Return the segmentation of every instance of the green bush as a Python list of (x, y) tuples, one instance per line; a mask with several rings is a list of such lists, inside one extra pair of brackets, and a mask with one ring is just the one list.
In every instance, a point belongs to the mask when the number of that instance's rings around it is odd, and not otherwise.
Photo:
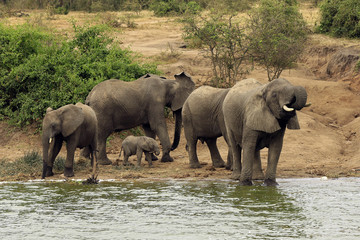
[(149, 72), (158, 73), (155, 65), (145, 64), (139, 64), (136, 60), (133, 53), (128, 50), (124, 50), (117, 46), (106, 33), (106, 29), (101, 26), (84, 27), (74, 26), (76, 36), (70, 40), (64, 39), (55, 41), (55, 36), (27, 25), (12, 27), (0, 26), (0, 57), (1, 61), (0, 70), (0, 114), (20, 125), (26, 125), (42, 118), (47, 107), (57, 108), (70, 103), (83, 102), (91, 89), (98, 83), (107, 79), (114, 78), (131, 81)]
[(360, 5), (358, 0), (324, 0), (320, 6), (321, 17), (320, 24), (316, 30), (321, 33), (328, 33), (334, 36), (339, 37), (360, 38)]
[(180, 15), (187, 13), (191, 14), (195, 14), (200, 11), (201, 11), (201, 7), (200, 4), (195, 1), (177, 0), (156, 0), (150, 5), (150, 9), (154, 12), (155, 16), (159, 16)]
[(41, 171), (42, 167), (42, 158), (39, 153), (35, 151), (31, 151), (24, 154), (24, 156), (14, 161), (10, 161), (5, 159), (0, 160), (0, 177), (14, 177), (19, 178), (27, 176), (31, 176), (35, 177), (40, 176)]

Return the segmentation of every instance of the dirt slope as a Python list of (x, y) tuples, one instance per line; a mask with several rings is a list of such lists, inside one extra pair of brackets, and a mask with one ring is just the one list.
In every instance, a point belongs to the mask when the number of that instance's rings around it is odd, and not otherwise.
[[(304, 86), (308, 92), (308, 100), (313, 105), (298, 113), (301, 130), (288, 130), (285, 135), (284, 144), (278, 167), (278, 177), (310, 177), (326, 175), (330, 177), (347, 176), (360, 176), (360, 108), (360, 75), (352, 71), (353, 65), (358, 58), (360, 50), (360, 41), (333, 40), (324, 36), (312, 35), (308, 46), (296, 69), (284, 71), (281, 77), (286, 78), (294, 84)], [(212, 76), (209, 61), (203, 58), (199, 50), (180, 48), (184, 43), (181, 37), (182, 33), (180, 24), (173, 19), (161, 18), (156, 18), (147, 13), (143, 13), (143, 17), (135, 19), (138, 28), (132, 29), (125, 29), (117, 37), (124, 47), (128, 47), (143, 54), (145, 59), (162, 59), (158, 69), (163, 71), (166, 77), (173, 78), (174, 74), (184, 71), (188, 72), (199, 86), (205, 83)], [(189, 169), (188, 164), (188, 158), (185, 149), (185, 139), (182, 132), (180, 145), (172, 154), (175, 160), (173, 163), (162, 163), (156, 161), (153, 168), (148, 168), (144, 161), (142, 169), (127, 169), (110, 166), (100, 166), (99, 178), (104, 179), (110, 179), (149, 178), (153, 179), (172, 178), (213, 178), (228, 179), (231, 173), (223, 169), (212, 169), (210, 155), (206, 146), (198, 142), (198, 152), (200, 161), (205, 166), (201, 169)], [(0, 159), (14, 160), (22, 156), (29, 150), (35, 150), (41, 153), (40, 136), (31, 128), (19, 130), (9, 127), (6, 123), (0, 122)], [(115, 134), (109, 142), (108, 153), (110, 158), (113, 162), (117, 161), (121, 143), (121, 139)], [(264, 83), (267, 82), (265, 70), (257, 68), (246, 77), (254, 78)], [(226, 158), (227, 146), (221, 137), (218, 144), (222, 156)], [(62, 29), (67, 27), (66, 18), (62, 16), (57, 20)], [(172, 139), (174, 125), (173, 120), (168, 120), (169, 133)], [(261, 152), (264, 170), (266, 166), (266, 149)], [(86, 178), (88, 172), (76, 172), (76, 178)], [(63, 177), (56, 174), (55, 179)], [(63, 149), (61, 155), (66, 156)], [(70, 14), (68, 18), (75, 17)]]

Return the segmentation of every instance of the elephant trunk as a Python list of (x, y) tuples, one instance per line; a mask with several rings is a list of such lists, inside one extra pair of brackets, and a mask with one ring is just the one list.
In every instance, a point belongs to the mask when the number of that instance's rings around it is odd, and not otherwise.
[(54, 149), (55, 141), (55, 137), (48, 137), (45, 133), (42, 138), (43, 154), (43, 165), (42, 178), (43, 180), (46, 176), (48, 167), (49, 167), (49, 160), (52, 156)]
[(48, 165), (47, 166), (49, 155), (48, 153), (49, 151), (50, 142), (49, 144), (49, 138), (43, 137), (42, 141), (43, 151), (43, 165), (42, 178), (43, 180), (46, 176), (47, 167)]
[(289, 107), (296, 109), (296, 110), (300, 110), (306, 105), (307, 97), (307, 93), (304, 87), (300, 86), (295, 86), (294, 92), (295, 98), (295, 102)]
[(171, 147), (171, 151), (175, 150), (178, 146), (180, 139), (181, 129), (182, 121), (182, 117), (181, 113), (182, 109), (181, 108), (173, 112), (175, 116), (175, 123), (174, 138), (173, 143)]

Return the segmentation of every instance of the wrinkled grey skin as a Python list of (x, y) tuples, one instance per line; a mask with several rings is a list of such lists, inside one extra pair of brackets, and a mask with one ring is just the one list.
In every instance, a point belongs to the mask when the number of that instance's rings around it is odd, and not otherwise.
[(95, 112), (88, 106), (78, 102), (76, 105), (70, 104), (63, 106), (56, 110), (49, 108), (47, 109), (46, 114), (43, 120), (42, 132), (43, 160), (43, 169), (42, 178), (54, 175), (52, 170), (55, 159), (61, 149), (64, 140), (66, 143), (67, 155), (65, 163), (65, 167), (64, 174), (66, 177), (70, 177), (74, 176), (73, 167), (75, 148), (82, 148), (87, 146), (91, 149), (92, 157), (91, 155), (93, 169), (93, 173), (96, 165), (96, 156), (95, 152), (97, 148), (97, 120)]
[[(227, 140), (226, 135), (226, 130), (223, 116), (222, 107), (223, 102), (226, 95), (230, 89), (223, 89), (206, 86), (202, 86), (191, 93), (185, 102), (182, 110), (182, 114), (185, 137), (187, 142), (190, 166), (192, 168), (202, 168), (197, 156), (196, 147), (199, 138), (202, 142), (206, 142), (210, 152), (212, 161), (214, 167), (224, 167), (225, 163), (220, 154), (216, 143), (218, 137), (224, 136), (225, 140)], [(228, 160), (227, 168), (230, 168), (231, 160)], [(228, 152), (228, 158), (231, 156)]]
[(141, 160), (143, 152), (144, 152), (145, 156), (145, 158), (148, 162), (150, 168), (152, 165), (152, 158), (151, 154), (155, 152), (155, 156), (160, 154), (160, 149), (158, 143), (152, 138), (144, 136), (128, 136), (123, 140), (122, 145), (119, 156), (120, 159), (121, 153), (123, 150), (124, 154), (124, 165), (129, 165), (128, 158), (133, 155), (137, 155), (137, 166), (141, 166)]
[[(222, 108), (225, 97), (230, 89), (223, 89), (206, 86), (202, 86), (192, 92), (184, 104), (183, 111), (182, 109), (184, 131), (187, 142), (190, 165), (191, 168), (200, 168), (201, 166), (198, 160), (196, 152), (196, 146), (198, 139), (207, 143), (211, 156), (214, 167), (224, 167), (225, 163), (221, 157), (216, 144), (217, 138), (223, 136), (226, 142), (228, 142)], [(249, 79), (240, 81), (232, 88), (240, 88), (240, 91), (246, 91), (257, 85), (260, 86), (262, 85), (254, 79)], [(254, 165), (253, 179), (263, 179), (264, 177), (261, 167), (261, 162), (256, 162)], [(229, 148), (228, 153), (226, 167), (228, 169), (232, 169), (232, 157), (231, 148)]]
[[(155, 75), (148, 74), (132, 82), (126, 82), (119, 80), (108, 80), (98, 84), (92, 90), (87, 97), (86, 103), (93, 108), (97, 116), (99, 133), (98, 136), (98, 163), (105, 165), (111, 163), (106, 154), (106, 138), (114, 131), (119, 131), (129, 129), (141, 125), (145, 132), (146, 136), (153, 138), (158, 136), (162, 146), (162, 162), (170, 162), (174, 160), (170, 155), (170, 151), (176, 149), (180, 140), (181, 122), (181, 111), (183, 104), (188, 96), (194, 90), (195, 84), (189, 75), (182, 73), (175, 75), (175, 80), (171, 80)], [(172, 146), (168, 134), (164, 112), (164, 106), (170, 107), (173, 112), (176, 119), (175, 127), (174, 140)], [(83, 151), (82, 155), (87, 157), (87, 152)]]
[[(260, 161), (260, 150), (266, 146), (268, 149), (268, 164), (265, 176), (264, 185), (271, 186), (277, 185), (276, 178), (276, 170), (282, 147), (284, 134), (286, 127), (290, 129), (298, 129), (300, 128), (296, 113), (296, 110), (300, 110), (306, 105), (307, 95), (306, 90), (300, 86), (295, 86), (284, 79), (276, 79), (269, 83), (251, 90), (244, 92), (236, 88), (231, 89), (224, 100), (223, 107), (224, 118), (228, 136), (228, 142), (232, 150), (233, 156), (233, 168), (232, 179), (239, 179), (241, 185), (252, 185), (253, 164)], [(243, 149), (243, 161), (241, 164), (241, 152)], [(284, 105), (287, 110), (284, 110)]]

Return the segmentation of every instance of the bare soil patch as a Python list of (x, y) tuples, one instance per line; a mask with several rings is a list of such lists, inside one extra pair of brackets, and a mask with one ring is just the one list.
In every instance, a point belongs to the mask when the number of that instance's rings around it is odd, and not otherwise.
[[(278, 167), (278, 178), (329, 176), (327, 177), (360, 176), (360, 98), (359, 94), (360, 86), (360, 74), (353, 70), (354, 63), (359, 60), (360, 46), (360, 41), (348, 40), (334, 40), (329, 37), (313, 34), (307, 48), (298, 64), (297, 68), (285, 71), (282, 76), (294, 84), (304, 86), (308, 92), (308, 101), (312, 103), (311, 107), (304, 109), (298, 113), (301, 129), (296, 131), (288, 130), (285, 135), (284, 144)], [(155, 18), (148, 12), (142, 12), (139, 18), (134, 18), (137, 28), (133, 29), (123, 29), (115, 34), (123, 46), (143, 54), (144, 61), (168, 54), (168, 60), (160, 62), (159, 69), (163, 72), (165, 77), (172, 78), (174, 74), (185, 71), (191, 75), (198, 86), (207, 83), (211, 76), (210, 62), (202, 56), (200, 50), (183, 48), (182, 27), (174, 18)], [(144, 159), (141, 168), (121, 167), (122, 160), (118, 159), (122, 140), (118, 134), (113, 134), (108, 142), (108, 156), (115, 164), (119, 162), (120, 166), (99, 166), (99, 179), (229, 179), (231, 172), (224, 169), (214, 169), (211, 165), (210, 155), (206, 145), (198, 143), (198, 151), (199, 159), (204, 167), (200, 169), (190, 169), (185, 144), (185, 139), (182, 132), (179, 147), (171, 153), (174, 159), (172, 163), (153, 162), (154, 166), (150, 169)], [(10, 126), (4, 122), (0, 122), (0, 159), (15, 160), (32, 150), (42, 153), (40, 135), (33, 127), (18, 129)], [(45, 24), (51, 24), (59, 32), (72, 27), (69, 19), (78, 17), (81, 22), (92, 21), (96, 16), (83, 13), (71, 13), (67, 16), (61, 16), (54, 20), (44, 20)], [(263, 83), (267, 82), (266, 71), (256, 67), (247, 77), (255, 78)], [(225, 160), (228, 146), (221, 137), (218, 142), (220, 152)], [(86, 179), (90, 173), (90, 169), (82, 172), (75, 172), (75, 178)], [(174, 125), (173, 120), (168, 119), (169, 134), (172, 139)], [(263, 167), (265, 171), (267, 151), (263, 150), (261, 154)], [(22, 18), (9, 18), (8, 22), (26, 21)], [(63, 178), (61, 174), (57, 174), (50, 179), (59, 179)], [(65, 157), (65, 147), (59, 155)], [(129, 161), (135, 161), (134, 155)], [(80, 152), (76, 152), (76, 160)]]

